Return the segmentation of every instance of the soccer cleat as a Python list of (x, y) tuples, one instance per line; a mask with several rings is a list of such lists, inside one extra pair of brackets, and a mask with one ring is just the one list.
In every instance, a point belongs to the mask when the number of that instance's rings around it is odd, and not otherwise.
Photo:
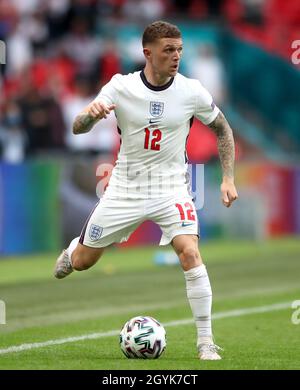
[(214, 344), (200, 344), (199, 347), (199, 359), (202, 360), (220, 360), (223, 358), (217, 353), (223, 349)]
[(73, 270), (72, 265), (70, 261), (66, 250), (63, 250), (57, 260), (54, 272), (54, 276), (58, 279), (60, 279), (64, 278), (74, 271)]

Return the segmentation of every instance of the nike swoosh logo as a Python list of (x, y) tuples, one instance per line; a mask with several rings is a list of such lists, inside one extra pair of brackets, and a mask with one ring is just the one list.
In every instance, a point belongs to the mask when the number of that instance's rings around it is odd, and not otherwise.
[(150, 119), (149, 122), (151, 125), (153, 123), (154, 124), (159, 122), (161, 120)]
[(194, 224), (195, 223), (188, 223), (182, 222), (182, 227), (190, 226)]

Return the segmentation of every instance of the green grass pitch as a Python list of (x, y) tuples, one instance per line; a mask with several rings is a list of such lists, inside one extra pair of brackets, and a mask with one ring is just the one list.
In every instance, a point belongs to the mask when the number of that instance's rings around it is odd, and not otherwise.
[[(208, 269), (213, 290), (213, 326), (216, 343), (224, 348), (222, 361), (204, 362), (198, 361), (195, 343), (196, 333), (186, 296), (184, 278), (179, 266), (156, 266), (153, 261), (154, 253), (159, 248), (119, 249), (113, 248), (107, 251), (98, 264), (88, 271), (74, 273), (64, 280), (55, 280), (52, 275), (56, 254), (0, 260), (0, 299), (6, 302), (6, 325), (0, 325), (0, 369), (94, 369), (98, 370), (181, 369), (205, 370), (210, 369), (300, 369), (300, 324), (292, 324), (292, 302), (300, 299), (300, 238), (287, 239), (262, 242), (227, 242), (213, 241), (201, 244), (201, 253)], [(118, 342), (118, 333), (124, 322), (136, 315), (151, 315), (163, 323), (167, 332), (167, 349), (158, 360), (129, 360), (121, 352)], [(58, 344), (56, 340), (79, 336), (84, 338)], [(27, 345), (23, 351), (13, 351), (12, 346)], [(95, 339), (88, 339), (87, 335), (98, 333)], [(53, 345), (46, 344), (36, 345), (53, 340)], [(177, 320), (185, 320), (176, 325)]]

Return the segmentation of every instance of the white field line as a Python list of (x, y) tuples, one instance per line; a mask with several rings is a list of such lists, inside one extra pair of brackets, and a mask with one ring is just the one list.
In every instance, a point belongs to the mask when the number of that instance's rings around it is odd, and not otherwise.
[[(0, 349), (0, 355), (2, 355), (14, 352), (20, 352), (28, 350), (57, 345), (85, 340), (95, 339), (107, 337), (116, 336), (119, 334), (120, 330), (105, 331), (107, 332), (86, 334), (79, 336), (70, 337), (66, 338), (50, 340), (44, 342), (28, 343), (15, 346), (7, 347), (9, 348)], [(283, 303), (279, 303), (266, 306), (262, 306), (256, 307), (239, 309), (215, 313), (212, 317), (213, 320), (227, 318), (235, 317), (239, 317), (252, 314), (263, 313), (281, 310), (291, 308), (291, 302), (285, 302)], [(177, 326), (194, 323), (194, 320), (190, 318), (187, 319), (179, 320), (169, 322), (162, 324), (166, 327)]]
[[(22, 330), (36, 326), (58, 325), (59, 324), (65, 323), (67, 317), (69, 322), (73, 322), (81, 320), (95, 319), (114, 314), (116, 310), (116, 306), (106, 306), (104, 307), (94, 307), (93, 309), (87, 308), (83, 310), (79, 309), (70, 308), (63, 311), (62, 310), (49, 313), (45, 313), (38, 315), (40, 308), (36, 308), (36, 311), (31, 310), (32, 317), (23, 318), (21, 322), (18, 318), (10, 318), (9, 323), (9, 327), (0, 327), (0, 332), (3, 334), (10, 334), (15, 331)], [(277, 288), (272, 287), (260, 288), (256, 289), (252, 288), (250, 293), (248, 288), (242, 289), (237, 289), (234, 293), (226, 291), (226, 292), (223, 291), (214, 295), (214, 302), (220, 302), (225, 298), (227, 299), (239, 297), (250, 297), (260, 295), (267, 296), (265, 294), (287, 292), (292, 291), (299, 287), (299, 283), (295, 284), (289, 283), (289, 286), (282, 284)], [(179, 305), (186, 305), (186, 297), (183, 296), (179, 299), (169, 300), (166, 302), (162, 301), (155, 304), (152, 303), (144, 304), (127, 305), (126, 307), (118, 308), (118, 314), (128, 314), (138, 312), (144, 313), (148, 311), (158, 310), (166, 308), (166, 310)]]

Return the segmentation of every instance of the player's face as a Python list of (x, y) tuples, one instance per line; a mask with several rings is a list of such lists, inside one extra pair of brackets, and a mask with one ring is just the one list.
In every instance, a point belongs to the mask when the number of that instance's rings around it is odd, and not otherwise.
[(181, 38), (161, 38), (151, 45), (150, 52), (149, 60), (152, 66), (154, 71), (162, 77), (171, 77), (175, 76), (178, 71), (180, 61), (182, 54), (182, 46), (183, 46)]

